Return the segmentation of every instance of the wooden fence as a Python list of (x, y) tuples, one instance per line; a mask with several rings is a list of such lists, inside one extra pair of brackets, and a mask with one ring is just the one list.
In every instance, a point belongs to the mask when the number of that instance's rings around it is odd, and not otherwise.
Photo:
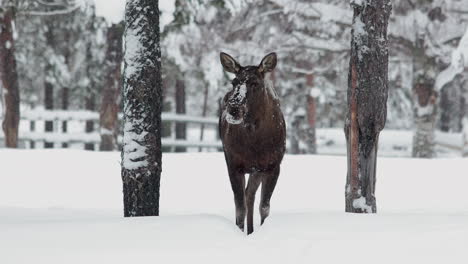
[[(22, 111), (19, 138), (19, 148), (58, 148), (91, 149), (98, 150), (101, 139), (99, 128), (99, 113), (88, 111), (42, 111)], [(191, 151), (206, 150), (210, 151), (215, 150), (219, 151), (222, 146), (217, 134), (218, 117), (201, 117), (168, 113), (162, 113), (162, 120), (166, 130), (171, 131), (169, 136), (162, 138), (163, 149), (171, 151), (178, 147), (187, 148)], [(413, 132), (409, 130), (390, 130), (384, 129), (381, 134), (379, 142), (379, 155), (407, 157), (411, 156), (412, 136)], [(342, 128), (321, 128), (316, 130), (317, 136), (317, 150), (319, 154), (336, 155), (346, 155), (346, 143)], [(461, 156), (462, 149), (464, 144), (462, 133), (443, 133), (436, 130), (435, 141), (439, 156)], [(175, 139), (175, 127), (176, 123), (187, 123), (187, 139)], [(194, 136), (194, 132), (199, 132), (202, 124), (209, 133), (201, 141), (199, 135)], [(0, 128), (0, 147), (4, 147), (3, 132)], [(91, 126), (93, 131), (86, 132)], [(117, 142), (121, 142), (120, 136)]]
[[(90, 111), (54, 111), (41, 110), (37, 111), (25, 111), (21, 113), (20, 129), (19, 136), (19, 148), (78, 148), (82, 145), (82, 148), (98, 150), (101, 139), (99, 128), (99, 113)], [(212, 138), (208, 140), (193, 139), (175, 139), (175, 123), (184, 123), (188, 125), (204, 125), (206, 129), (217, 130), (218, 118), (212, 117), (201, 117), (168, 113), (162, 113), (162, 121), (171, 128), (170, 137), (162, 137), (162, 146), (168, 148), (179, 147), (213, 149), (217, 149), (222, 147), (220, 140), (216, 138)], [(3, 132), (0, 132), (0, 147), (3, 147)], [(96, 128), (89, 132), (85, 132), (90, 127)], [(121, 135), (117, 141), (121, 143)]]

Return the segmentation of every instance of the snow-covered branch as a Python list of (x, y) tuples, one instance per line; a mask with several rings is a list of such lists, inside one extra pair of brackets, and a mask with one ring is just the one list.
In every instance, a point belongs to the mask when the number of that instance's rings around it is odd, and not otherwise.
[(65, 2), (56, 1), (52, 2), (47, 2), (43, 0), (36, 0), (36, 2), (42, 5), (52, 7), (66, 7), (69, 5)]
[(450, 66), (448, 67), (438, 75), (436, 80), (435, 87), (436, 91), (440, 91), (445, 85), (452, 81), (458, 74), (462, 73), (465, 68), (468, 67), (468, 28), (460, 41), (457, 48), (453, 51)]
[(78, 4), (77, 5), (63, 9), (50, 11), (26, 11), (21, 13), (22, 15), (39, 16), (40, 16), (59, 15), (72, 13), (73, 12), (77, 10), (82, 6)]

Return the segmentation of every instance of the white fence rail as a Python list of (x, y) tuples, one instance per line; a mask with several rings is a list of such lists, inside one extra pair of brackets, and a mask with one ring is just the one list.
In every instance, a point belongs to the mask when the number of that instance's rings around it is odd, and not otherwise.
[[(99, 119), (99, 113), (90, 111), (63, 111), (59, 110), (55, 111), (41, 110), (36, 111), (25, 111), (21, 113), (21, 119), (19, 135), (20, 147), (25, 148), (31, 148), (40, 147), (47, 142), (53, 143), (54, 147), (65, 146), (64, 143), (68, 146), (75, 144), (92, 144), (96, 145), (93, 149), (97, 149), (101, 139), (98, 127)], [(174, 125), (176, 122), (181, 123), (202, 125), (214, 131), (217, 130), (218, 118), (212, 117), (202, 117), (169, 113), (162, 113), (162, 122), (171, 122), (171, 137), (162, 138), (162, 143), (163, 147), (187, 147), (211, 149), (216, 149), (222, 146), (220, 141), (213, 137), (209, 140), (191, 139), (187, 140), (175, 139), (174, 134)], [(94, 122), (97, 129), (92, 132), (85, 132), (85, 122)], [(42, 124), (47, 121), (53, 121), (53, 131), (45, 132)], [(68, 122), (67, 127), (67, 132), (62, 132), (63, 122)], [(3, 146), (3, 131), (0, 131), (0, 146)], [(121, 120), (122, 115), (118, 116)], [(121, 142), (121, 136), (118, 141)]]
[[(19, 137), (21, 148), (39, 148), (44, 147), (46, 142), (52, 142), (54, 147), (60, 147), (83, 148), (83, 144), (94, 144), (94, 149), (98, 149), (101, 138), (98, 129), (90, 133), (85, 132), (85, 122), (95, 122), (94, 127), (98, 128), (99, 113), (88, 111), (23, 111), (22, 113)], [(218, 117), (201, 117), (168, 113), (162, 113), (162, 122), (169, 122), (171, 127), (171, 136), (162, 138), (162, 147), (185, 147), (194, 150), (201, 148), (211, 150), (216, 150), (222, 147), (221, 143), (217, 136)], [(412, 130), (392, 130), (384, 129), (380, 135), (379, 146), (379, 154), (385, 156), (397, 156), (406, 157), (411, 156), (412, 138)], [(337, 128), (319, 128), (317, 132), (317, 149), (319, 154), (346, 155), (346, 144), (343, 129)], [(444, 133), (437, 131), (435, 140), (437, 151), (441, 156), (461, 156), (463, 145), (463, 138), (461, 133)], [(187, 140), (175, 139), (175, 122), (187, 123)], [(44, 132), (44, 121), (50, 121), (54, 123), (52, 132)], [(205, 125), (206, 129), (204, 140), (199, 139), (199, 125)], [(0, 128), (0, 147), (3, 147), (3, 132)], [(62, 132), (63, 121), (67, 121), (67, 132)]]

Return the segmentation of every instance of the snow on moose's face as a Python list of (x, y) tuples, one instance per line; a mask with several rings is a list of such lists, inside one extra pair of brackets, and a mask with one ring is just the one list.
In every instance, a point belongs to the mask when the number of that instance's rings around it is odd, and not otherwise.
[(236, 76), (232, 81), (233, 89), (227, 103), (227, 109), (226, 120), (231, 124), (239, 124), (243, 122), (244, 116), (249, 109), (248, 108), (249, 102), (252, 102), (258, 94), (257, 91), (262, 90), (261, 79), (258, 75), (258, 68), (253, 66), (249, 66), (242, 69)]

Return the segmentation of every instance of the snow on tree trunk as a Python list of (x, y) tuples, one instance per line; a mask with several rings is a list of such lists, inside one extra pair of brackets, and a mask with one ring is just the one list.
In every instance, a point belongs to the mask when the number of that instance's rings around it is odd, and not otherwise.
[(435, 79), (435, 64), (432, 58), (429, 58), (424, 51), (424, 37), (420, 35), (413, 50), (413, 81), (414, 115), (415, 131), (414, 129), (412, 156), (422, 158), (432, 158), (435, 154), (434, 146), (435, 148), (435, 131), (437, 108), (437, 94), (434, 89)]
[(159, 9), (157, 0), (127, 0), (125, 18), (126, 24), (124, 36), (124, 62), (123, 85), (124, 115), (124, 131), (122, 157), (122, 173), (124, 200), (124, 213), (125, 217), (159, 215), (159, 193), (161, 168), (161, 115), (162, 97), (160, 37), (159, 28)]
[(18, 131), (20, 115), (20, 98), (18, 80), (17, 67), (15, 55), (15, 41), (13, 35), (13, 25), (15, 17), (14, 14), (15, 11), (13, 7), (7, 7), (9, 6), (0, 8), (0, 89), (2, 89), (3, 101), (4, 104), (3, 115), (4, 113), (2, 126), (5, 137), (5, 146), (9, 148), (14, 148), (18, 147)]
[(391, 0), (351, 0), (351, 4), (354, 10), (351, 46), (351, 54), (348, 81), (348, 107), (345, 131), (347, 146), (348, 167), (346, 189), (346, 212), (361, 213), (374, 213), (377, 211), (375, 193), (377, 151), (379, 134), (385, 125), (387, 109), (386, 105), (388, 93), (388, 46), (387, 31), (388, 21), (391, 11)]
[[(185, 84), (183, 79), (178, 78), (176, 81), (175, 88), (175, 97), (176, 109), (176, 113), (181, 114), (185, 114), (186, 112), (186, 107), (185, 88)], [(186, 123), (181, 122), (177, 122), (175, 125), (175, 129), (176, 139), (181, 139), (185, 140), (186, 138)], [(186, 147), (176, 147), (174, 152), (186, 152)]]
[(108, 29), (107, 36), (107, 45), (106, 57), (107, 67), (108, 67), (105, 86), (102, 90), (102, 99), (100, 113), (100, 133), (101, 137), (100, 148), (101, 151), (109, 151), (116, 150), (118, 146), (117, 142), (118, 126), (118, 120), (119, 104), (121, 81), (122, 46), (123, 25), (119, 24), (114, 24)]

